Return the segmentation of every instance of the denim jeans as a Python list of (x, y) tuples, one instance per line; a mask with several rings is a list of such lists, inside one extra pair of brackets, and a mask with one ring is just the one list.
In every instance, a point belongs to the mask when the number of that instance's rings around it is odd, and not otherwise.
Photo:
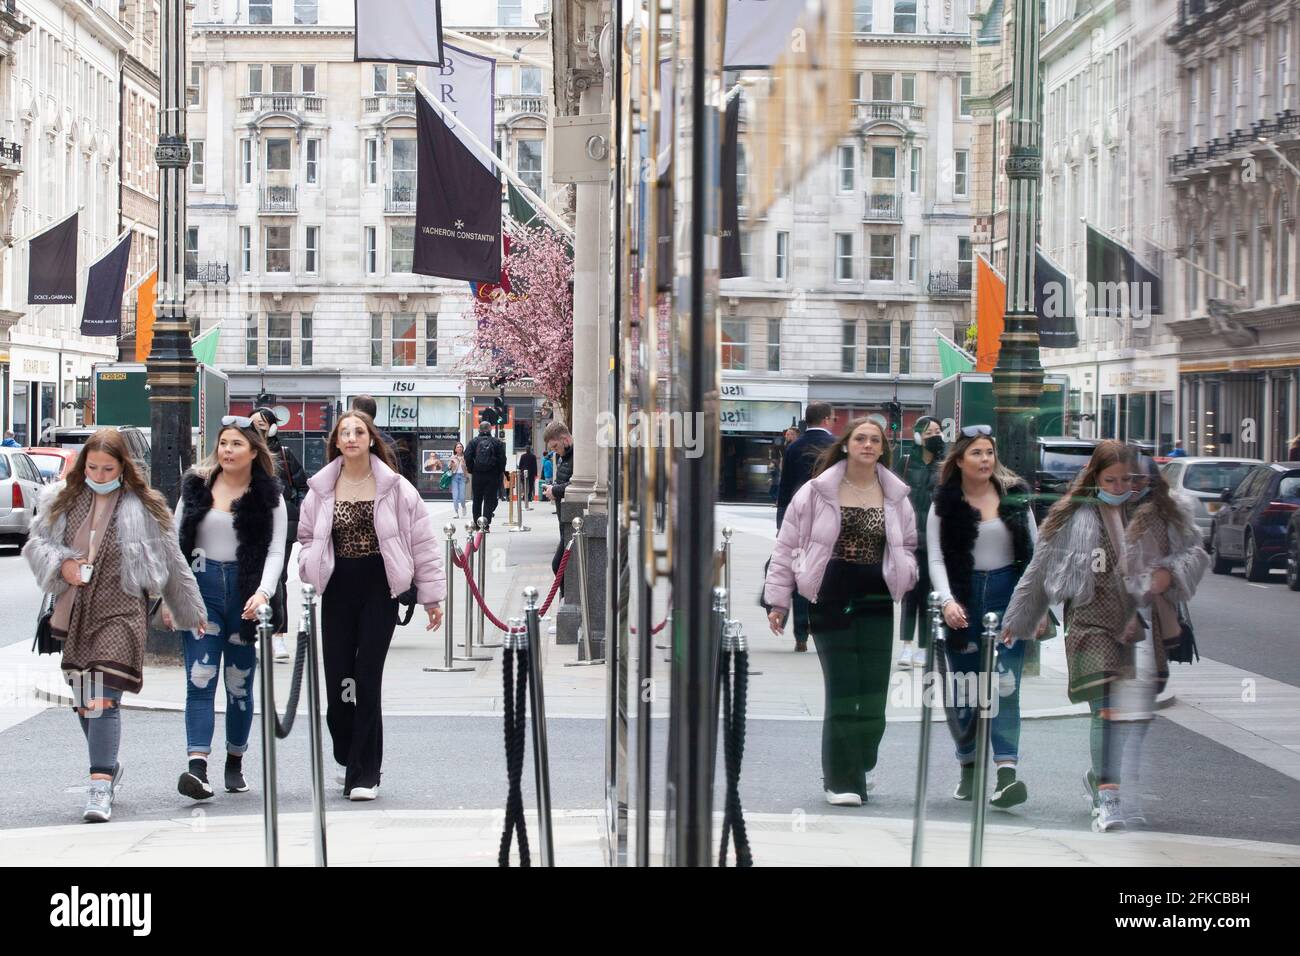
[(228, 753), (241, 754), (246, 751), (253, 719), (253, 684), (257, 660), (255, 646), (239, 643), (239, 629), (245, 601), (240, 596), (237, 564), (207, 559), (195, 576), (206, 608), (207, 632), (201, 636), (191, 632), (185, 637), (186, 698), (185, 719), (188, 753), (210, 753), (215, 721), (215, 698), (218, 672), (222, 674), (226, 695), (226, 745)]
[[(120, 743), (121, 726), (120, 707), (123, 690), (105, 686), (101, 675), (90, 672), (81, 672), (70, 683), (76, 707), (87, 709), (88, 713), (85, 717), (78, 713), (79, 722), (87, 741), (91, 774), (114, 774)], [(102, 700), (110, 703), (96, 709), (91, 706), (91, 700)]]
[(465, 502), (465, 491), (467, 476), (462, 472), (453, 474), (450, 486), (452, 494), (452, 499), (455, 509), (459, 510), (463, 509)]
[[(979, 645), (983, 628), (982, 619), (987, 612), (995, 612), (1001, 617), (1005, 612), (1019, 577), (1013, 565), (994, 570), (973, 572), (969, 603), (966, 608), (968, 625), (965, 629), (949, 632), (947, 660), (958, 685), (973, 686), (972, 675), (978, 675), (980, 664)], [(991, 722), (991, 739), (994, 761), (1017, 761), (1020, 732), (1020, 684), (1023, 667), (1025, 643), (1019, 641), (1008, 648), (1000, 642), (995, 644), (995, 670), (991, 677), (990, 694), (998, 695), (997, 710)], [(959, 742), (955, 755), (962, 764), (973, 764), (975, 747), (973, 734), (967, 734), (971, 739), (963, 745)], [(959, 724), (966, 729), (975, 712), (973, 707), (954, 707)], [(999, 687), (1003, 682), (1013, 687), (1010, 695), (1002, 696)], [(1007, 680), (1006, 673), (1012, 675), (1013, 681)]]

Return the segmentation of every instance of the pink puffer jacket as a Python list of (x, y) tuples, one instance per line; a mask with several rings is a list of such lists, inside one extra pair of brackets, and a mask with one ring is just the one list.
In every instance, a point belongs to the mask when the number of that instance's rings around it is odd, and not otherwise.
[[(775, 608), (790, 609), (794, 589), (809, 601), (816, 602), (825, 570), (841, 531), (839, 490), (847, 464), (841, 460), (807, 483), (796, 493), (787, 510), (772, 554), (764, 590), (765, 603)], [(919, 576), (915, 553), (917, 538), (915, 515), (909, 499), (909, 486), (888, 469), (878, 464), (877, 475), (884, 497), (886, 544), (882, 571), (892, 598), (898, 602), (915, 584)]]
[[(434, 524), (419, 493), (411, 484), (372, 454), (370, 461), (376, 485), (374, 522), (391, 594), (395, 598), (415, 584), (419, 603), (428, 607), (436, 606), (445, 598), (446, 582), (440, 555), (440, 544)], [(335, 556), (332, 535), (336, 483), (344, 460), (338, 456), (308, 481), (309, 491), (302, 505), (299, 519), (298, 540), (302, 546), (299, 563), (299, 579), (314, 586), (319, 594), (323, 594), (334, 570)]]

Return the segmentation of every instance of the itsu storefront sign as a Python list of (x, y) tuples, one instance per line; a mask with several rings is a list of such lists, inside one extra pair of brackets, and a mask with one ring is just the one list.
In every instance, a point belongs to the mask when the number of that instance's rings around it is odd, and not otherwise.
[(725, 400), (721, 400), (720, 424), (722, 432), (748, 432), (779, 433), (799, 420), (802, 406), (797, 402)]

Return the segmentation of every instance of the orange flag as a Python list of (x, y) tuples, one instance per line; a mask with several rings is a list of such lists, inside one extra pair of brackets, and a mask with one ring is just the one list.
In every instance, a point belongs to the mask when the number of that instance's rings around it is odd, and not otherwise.
[(152, 347), (155, 318), (155, 307), (158, 277), (156, 269), (138, 288), (137, 293), (136, 350), (135, 355), (136, 361), (142, 363), (146, 361)]
[(1003, 330), (1006, 305), (1006, 280), (981, 256), (976, 255), (977, 276), (976, 281), (977, 361), (975, 372), (992, 372), (997, 363)]

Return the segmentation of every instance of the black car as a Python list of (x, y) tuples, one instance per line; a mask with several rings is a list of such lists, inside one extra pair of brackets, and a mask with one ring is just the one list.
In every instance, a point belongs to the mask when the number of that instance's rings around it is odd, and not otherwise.
[(1288, 524), (1286, 540), (1286, 579), (1288, 587), (1294, 591), (1300, 591), (1300, 510), (1297, 510), (1292, 516)]
[(1235, 490), (1222, 492), (1223, 506), (1214, 517), (1211, 529), (1212, 570), (1217, 574), (1228, 574), (1234, 565), (1244, 563), (1247, 580), (1266, 581), (1271, 566), (1286, 559), (1287, 529), (1292, 517), (1300, 510), (1300, 464), (1293, 462), (1258, 464), (1245, 477)]
[(1037, 467), (1031, 483), (1035, 494), (1035, 518), (1040, 523), (1057, 499), (1063, 496), (1078, 473), (1087, 465), (1099, 441), (1094, 439), (1083, 439), (1066, 436), (1038, 437), (1038, 456)]

